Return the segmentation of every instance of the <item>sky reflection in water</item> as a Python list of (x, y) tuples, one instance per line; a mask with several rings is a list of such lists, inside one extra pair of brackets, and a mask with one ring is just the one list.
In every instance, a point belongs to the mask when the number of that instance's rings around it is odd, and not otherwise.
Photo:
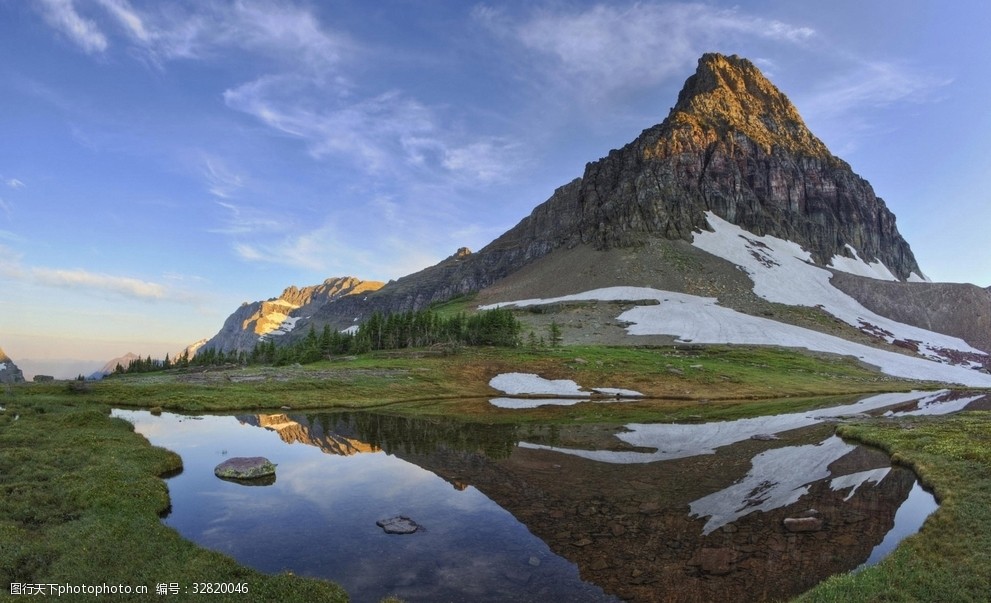
[[(857, 412), (934, 414), (964, 407), (974, 399), (947, 393), (869, 397), (857, 403), (802, 413), (698, 425), (629, 425), (609, 432), (604, 450), (588, 447), (590, 427), (491, 426), (397, 418), (361, 413), (184, 417), (115, 410), (155, 444), (178, 452), (184, 460), (184, 472), (168, 480), (173, 510), (165, 522), (190, 539), (265, 572), (289, 571), (338, 581), (358, 603), (396, 594), (408, 601), (465, 600), (479, 601), (528, 600), (607, 601), (615, 595), (694, 600), (758, 600), (792, 595), (832, 573), (876, 562), (917, 529), (936, 505), (906, 469), (891, 469), (885, 456), (847, 443), (822, 431), (822, 418)], [(251, 487), (215, 479), (212, 468), (228, 457), (265, 455), (280, 466), (273, 486)], [(825, 523), (821, 534), (787, 534), (781, 519), (815, 508)], [(397, 515), (410, 516), (425, 529), (408, 536), (386, 535), (374, 522)], [(754, 442), (752, 434), (779, 434), (783, 441)], [(839, 559), (834, 567), (816, 567), (824, 553)], [(810, 561), (791, 561), (798, 551), (809, 554)]]

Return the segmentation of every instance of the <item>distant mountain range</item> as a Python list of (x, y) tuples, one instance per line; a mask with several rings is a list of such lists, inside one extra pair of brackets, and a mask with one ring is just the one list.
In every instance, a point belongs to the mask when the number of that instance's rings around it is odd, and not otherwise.
[(991, 291), (971, 285), (928, 282), (897, 226), (895, 216), (869, 185), (808, 129), (795, 107), (750, 61), (736, 56), (705, 54), (685, 84), (667, 118), (625, 146), (586, 166), (583, 176), (563, 185), (521, 222), (475, 254), (463, 249), (436, 265), (384, 285), (351, 278), (331, 279), (316, 288), (288, 289), (277, 298), (241, 306), (206, 345), (219, 350), (248, 350), (266, 336), (294, 341), (311, 327), (345, 330), (374, 313), (421, 309), (456, 297), (471, 295), (477, 304), (530, 305), (561, 299), (593, 306), (597, 300), (623, 301), (644, 308), (608, 318), (607, 322), (625, 327), (620, 335), (599, 324), (589, 309), (564, 335), (576, 341), (635, 344), (646, 342), (741, 343), (791, 346), (856, 356), (896, 375), (990, 386)]

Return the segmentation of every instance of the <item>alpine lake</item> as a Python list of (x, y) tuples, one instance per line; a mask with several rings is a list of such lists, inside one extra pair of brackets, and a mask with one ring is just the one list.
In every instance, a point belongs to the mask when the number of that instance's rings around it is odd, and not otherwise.
[[(772, 601), (796, 596), (829, 576), (875, 563), (920, 527), (938, 505), (909, 469), (895, 465), (880, 451), (844, 441), (834, 434), (836, 421), (946, 413), (991, 406), (988, 395), (943, 390), (810, 400), (805, 410), (731, 420), (634, 423), (546, 421), (548, 404), (573, 404), (574, 400), (516, 400), (519, 422), (477, 422), (433, 416), (428, 418), (378, 412), (284, 412), (276, 414), (188, 415), (115, 409), (152, 443), (180, 453), (185, 468), (167, 480), (172, 507), (163, 521), (188, 539), (263, 572), (287, 572), (332, 580), (344, 586), (354, 602), (376, 602), (393, 595), (405, 601)], [(239, 483), (214, 477), (214, 467), (228, 458), (263, 455), (278, 465), (275, 479)], [(390, 534), (378, 524), (397, 518), (416, 528), (412, 533)], [(506, 400), (476, 400), (465, 404), (507, 405)], [(527, 418), (540, 405), (542, 419)], [(642, 403), (618, 401), (594, 406)]]

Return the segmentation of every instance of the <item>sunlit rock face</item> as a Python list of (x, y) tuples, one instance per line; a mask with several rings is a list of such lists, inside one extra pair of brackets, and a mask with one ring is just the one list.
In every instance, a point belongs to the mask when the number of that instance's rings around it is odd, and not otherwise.
[(279, 297), (244, 304), (228, 317), (220, 331), (202, 346), (203, 349), (214, 349), (220, 351), (250, 351), (262, 338), (283, 336), (293, 330), (299, 320), (311, 316), (323, 305), (346, 296), (364, 296), (382, 287), (383, 283), (376, 281), (365, 281), (352, 277), (329, 278), (323, 284), (299, 288), (295, 286), (287, 287)]
[(0, 383), (19, 383), (25, 381), (22, 371), (16, 365), (10, 357), (0, 347)]
[(846, 163), (831, 154), (823, 143), (808, 130), (794, 106), (750, 61), (738, 57), (706, 54), (699, 60), (697, 72), (688, 79), (673, 110), (662, 124), (644, 131), (637, 140), (587, 167), (582, 183), (580, 228), (583, 240), (603, 246), (636, 244), (651, 236), (691, 240), (692, 232), (709, 229), (703, 215), (708, 210), (756, 235), (770, 234), (799, 244), (811, 253), (817, 264), (827, 265), (834, 256), (851, 257), (854, 252), (869, 263), (878, 260), (900, 279), (921, 273), (910, 249), (895, 227), (895, 218), (865, 180), (856, 175)]

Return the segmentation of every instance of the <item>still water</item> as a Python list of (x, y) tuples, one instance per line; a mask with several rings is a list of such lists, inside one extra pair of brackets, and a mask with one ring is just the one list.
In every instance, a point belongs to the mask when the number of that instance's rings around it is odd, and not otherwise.
[[(183, 457), (184, 471), (167, 480), (173, 508), (164, 521), (189, 539), (264, 572), (287, 572), (336, 580), (358, 603), (395, 595), (410, 601), (615, 601), (619, 597), (647, 601), (755, 601), (788, 598), (830, 575), (879, 561), (903, 538), (917, 531), (936, 503), (907, 469), (892, 467), (884, 453), (847, 443), (833, 435), (833, 419), (853, 414), (893, 415), (951, 413), (981, 400), (949, 392), (880, 395), (805, 412), (710, 423), (597, 425), (482, 424), (366, 413), (294, 413), (228, 416), (153, 415), (142, 411), (114, 411), (155, 444), (175, 451)], [(212, 468), (229, 457), (264, 455), (279, 465), (275, 482), (251, 487), (215, 478)], [(409, 535), (386, 534), (375, 521), (401, 515), (412, 519), (423, 528)]]

